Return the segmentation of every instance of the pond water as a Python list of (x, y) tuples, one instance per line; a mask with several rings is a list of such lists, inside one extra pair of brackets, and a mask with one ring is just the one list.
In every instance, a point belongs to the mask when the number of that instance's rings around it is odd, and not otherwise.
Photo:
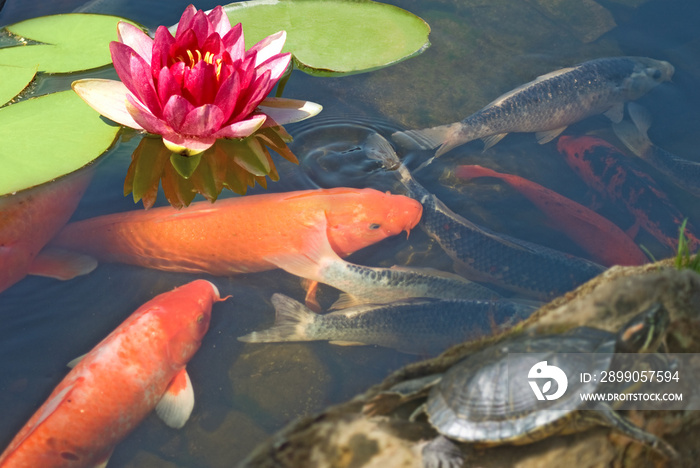
[[(542, 74), (593, 58), (626, 55), (646, 56), (672, 63), (676, 70), (672, 82), (662, 84), (638, 101), (654, 116), (649, 136), (656, 145), (684, 158), (700, 162), (697, 150), (700, 95), (700, 4), (687, 0), (514, 1), (502, 0), (399, 0), (391, 2), (422, 17), (431, 25), (431, 47), (420, 56), (373, 73), (330, 79), (313, 77), (294, 71), (284, 96), (321, 103), (325, 110), (313, 119), (286, 127), (295, 139), (290, 146), (301, 162), (298, 166), (276, 158), (281, 181), (269, 184), (268, 191), (280, 192), (321, 187), (349, 186), (396, 190), (396, 178), (365, 158), (362, 143), (372, 131), (388, 136), (396, 130), (427, 127), (458, 121), (507, 91)], [(244, 458), (254, 446), (295, 418), (347, 399), (382, 380), (388, 373), (422, 357), (377, 347), (339, 347), (326, 343), (256, 344), (237, 342), (236, 337), (271, 326), (275, 315), (269, 297), (280, 292), (302, 301), (305, 293), (299, 279), (280, 270), (225, 278), (163, 272), (118, 264), (101, 264), (93, 273), (65, 282), (30, 276), (0, 294), (0, 446), (5, 446), (67, 372), (66, 363), (88, 351), (131, 313), (155, 295), (202, 276), (215, 283), (223, 295), (234, 297), (215, 306), (210, 329), (188, 369), (195, 391), (196, 406), (189, 423), (180, 431), (168, 428), (152, 414), (114, 451), (109, 467), (229, 467)], [(472, 142), (455, 149), (416, 175), (421, 183), (457, 213), (494, 231), (584, 257), (588, 253), (560, 231), (548, 227), (545, 215), (515, 190), (491, 177), (466, 183), (454, 176), (458, 164), (479, 164), (532, 180), (585, 205), (592, 206), (627, 230), (635, 219), (593, 195), (556, 149), (556, 142), (538, 146), (532, 134), (514, 134), (484, 152), (482, 142)], [(188, 2), (147, 0), (37, 1), (8, 0), (0, 12), (0, 25), (40, 15), (77, 11), (108, 13), (128, 17), (151, 28), (175, 23)], [(141, 208), (122, 195), (123, 181), (136, 141), (120, 142), (99, 165), (73, 220)], [(452, 271), (452, 260), (418, 228), (408, 238), (398, 235), (354, 254), (349, 260), (363, 265), (386, 266), (406, 263)], [(652, 176), (683, 215), (700, 224), (700, 208), (695, 198), (673, 185), (669, 179), (637, 158), (628, 160)], [(565, 135), (594, 134), (622, 148), (605, 116), (596, 116), (569, 127)], [(642, 231), (635, 240), (659, 259), (674, 253)], [(402, 152), (405, 164), (414, 169), (429, 154), (425, 152)], [(325, 306), (337, 298), (336, 290), (321, 286), (320, 301)], [(38, 89), (69, 84), (72, 78), (59, 76), (52, 84), (40, 83)], [(213, 9), (215, 2), (201, 2), (197, 8)], [(259, 186), (248, 193), (265, 193)]]

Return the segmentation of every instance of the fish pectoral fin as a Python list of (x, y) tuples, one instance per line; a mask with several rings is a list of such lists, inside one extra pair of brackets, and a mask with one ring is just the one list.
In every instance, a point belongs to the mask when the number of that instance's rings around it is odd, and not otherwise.
[(483, 150), (485, 151), (499, 142), (508, 134), (506, 133), (502, 133), (500, 134), (490, 135), (490, 136), (482, 138), (483, 143), (484, 141), (484, 146)]
[(75, 367), (88, 353), (83, 354), (75, 358), (68, 363), (67, 362), (67, 367), (71, 368), (71, 369)]
[(330, 309), (333, 310), (344, 309), (356, 306), (367, 303), (368, 302), (361, 299), (348, 293), (341, 293), (336, 301), (331, 305)]
[(568, 126), (564, 126), (559, 128), (551, 130), (539, 132), (535, 134), (538, 144), (543, 144), (547, 143), (551, 141), (560, 135)]
[(184, 426), (190, 416), (194, 406), (194, 394), (192, 385), (189, 377), (184, 367), (171, 381), (161, 399), (158, 403), (155, 409), (159, 417), (170, 427), (178, 429)]
[(608, 110), (603, 114), (609, 118), (612, 122), (617, 123), (621, 122), (623, 120), (624, 112), (624, 103), (619, 103), (614, 105)]
[(90, 256), (52, 247), (43, 249), (34, 260), (29, 269), (28, 273), (33, 275), (49, 277), (61, 280), (69, 280), (77, 276), (88, 274), (97, 267), (97, 260)]
[(349, 341), (335, 340), (331, 340), (333, 341), (329, 341), (329, 343), (334, 345), (341, 346), (365, 346), (366, 344), (367, 343)]

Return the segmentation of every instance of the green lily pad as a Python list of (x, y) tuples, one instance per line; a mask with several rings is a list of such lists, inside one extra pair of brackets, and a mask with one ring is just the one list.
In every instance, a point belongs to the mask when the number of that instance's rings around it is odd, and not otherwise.
[(7, 65), (0, 65), (0, 106), (5, 104), (18, 95), (32, 80), (36, 74), (37, 70), (37, 66), (29, 67), (22, 67)]
[(265, 37), (280, 30), (287, 31), (287, 40), (283, 50), (292, 53), (297, 68), (315, 76), (331, 76), (361, 73), (385, 67), (419, 54), (430, 45), (428, 38), (430, 28), (426, 22), (409, 12), (397, 7), (368, 0), (254, 0), (226, 5), (224, 8), (232, 24), (242, 23), (248, 48)]
[(109, 42), (117, 40), (117, 23), (126, 19), (114, 16), (75, 13), (40, 17), (20, 22), (6, 27), (10, 33), (42, 44), (25, 44), (9, 47), (0, 48), (0, 63), (29, 67), (39, 64), (39, 70), (50, 73), (66, 73), (94, 68), (112, 63), (109, 47)]
[(108, 125), (100, 118), (99, 114), (88, 106), (71, 90), (68, 90), (23, 101), (0, 109), (0, 194), (11, 193), (44, 183), (79, 169), (94, 160), (109, 148), (121, 127)]

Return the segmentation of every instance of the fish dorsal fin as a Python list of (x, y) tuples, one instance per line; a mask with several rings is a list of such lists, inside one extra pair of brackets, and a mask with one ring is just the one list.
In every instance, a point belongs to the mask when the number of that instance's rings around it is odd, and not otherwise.
[(61, 280), (70, 280), (77, 276), (88, 274), (97, 267), (97, 260), (90, 256), (73, 252), (66, 250), (51, 247), (43, 249), (37, 256), (32, 263), (29, 269), (28, 273), (33, 275), (49, 277)]
[(184, 367), (172, 380), (155, 409), (159, 417), (170, 427), (178, 429), (184, 426), (189, 418), (194, 406), (194, 394), (191, 381)]
[(24, 433), (21, 439), (11, 444), (12, 450), (15, 451), (19, 449), (27, 438), (49, 417), (58, 409), (62, 402), (66, 400), (75, 387), (76, 381), (66, 387), (57, 394), (45, 402), (40, 411), (37, 415), (37, 419), (31, 427), (25, 426), (22, 430)]
[(578, 67), (568, 67), (562, 69), (556, 70), (540, 76), (529, 82), (523, 84), (501, 95), (482, 109), (483, 110), (500, 105), (502, 102), (524, 90), (536, 84), (570, 72)]
[(546, 131), (536, 132), (536, 139), (539, 144), (543, 144), (547, 143), (551, 141), (561, 134), (568, 126), (564, 126), (562, 127)]
[(68, 363), (67, 362), (67, 367), (71, 368), (71, 369), (75, 367), (88, 353), (83, 354), (75, 358)]
[(501, 134), (497, 134), (491, 135), (487, 137), (481, 138), (484, 143), (484, 150), (486, 150), (493, 146), (503, 139), (507, 134), (508, 133), (499, 133)]
[(609, 118), (612, 122), (617, 123), (621, 122), (623, 118), (624, 114), (624, 103), (617, 103), (605, 112), (604, 111), (604, 115)]

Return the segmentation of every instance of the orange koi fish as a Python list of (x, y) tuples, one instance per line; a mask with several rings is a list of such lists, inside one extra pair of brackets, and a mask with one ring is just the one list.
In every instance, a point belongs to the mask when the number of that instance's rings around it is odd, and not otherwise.
[(194, 394), (185, 366), (198, 349), (202, 338), (208, 330), (212, 305), (221, 299), (215, 286), (207, 281), (197, 280), (169, 292), (157, 296), (139, 308), (118, 327), (80, 360), (15, 437), (0, 457), (0, 468), (73, 468), (105, 466), (115, 446), (154, 409), (169, 427), (181, 428), (187, 420), (194, 406)]
[[(673, 252), (677, 250), (679, 228), (685, 217), (649, 175), (633, 166), (621, 151), (606, 141), (589, 136), (579, 137), (563, 136), (558, 139), (557, 150), (566, 157), (566, 161), (588, 186), (618, 207), (627, 211), (635, 217), (635, 223), (625, 231), (634, 239), (641, 227)], [(696, 251), (700, 244), (694, 227), (688, 222), (685, 233), (692, 251)]]
[(29, 274), (67, 279), (90, 271), (96, 267), (96, 262), (88, 257), (70, 255), (55, 249), (41, 250), (58, 231), (68, 222), (91, 179), (92, 170), (88, 169), (30, 189), (0, 197), (0, 292), (8, 288)]
[(223, 276), (238, 273), (270, 270), (278, 267), (265, 258), (291, 251), (303, 251), (306, 237), (323, 228), (335, 253), (345, 256), (385, 238), (413, 228), (420, 220), (422, 209), (421, 204), (410, 198), (369, 189), (335, 188), (256, 195), (220, 200), (215, 203), (199, 202), (181, 210), (165, 207), (106, 215), (69, 224), (55, 238), (52, 245), (89, 254), (103, 261), (118, 262), (169, 271), (204, 273)]
[(631, 238), (615, 224), (591, 210), (553, 191), (533, 182), (516, 175), (505, 174), (477, 165), (464, 165), (458, 167), (456, 173), (458, 177), (469, 179), (484, 177), (492, 177), (500, 179), (517, 190), (546, 214), (553, 227), (562, 232), (588, 252), (594, 260), (607, 266), (616, 265), (640, 265), (648, 262), (647, 258)]

